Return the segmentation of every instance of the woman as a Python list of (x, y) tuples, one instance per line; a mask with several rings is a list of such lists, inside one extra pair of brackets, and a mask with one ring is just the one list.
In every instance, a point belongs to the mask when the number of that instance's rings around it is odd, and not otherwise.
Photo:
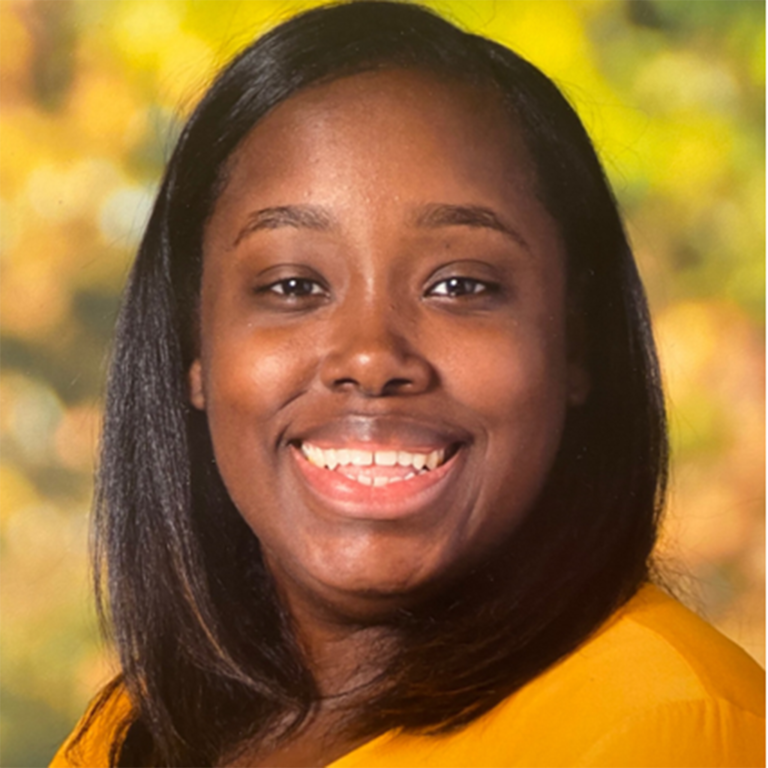
[(301, 766), (756, 765), (762, 760), (762, 671), (730, 643), (650, 584), (651, 557), (665, 484), (667, 451), (663, 402), (644, 294), (617, 210), (592, 146), (574, 112), (547, 78), (513, 53), (408, 3), (365, 2), (323, 8), (295, 17), (248, 48), (220, 75), (186, 125), (169, 165), (131, 277), (118, 329), (109, 389), (96, 513), (97, 586), (120, 653), (122, 673), (99, 698), (53, 765)]

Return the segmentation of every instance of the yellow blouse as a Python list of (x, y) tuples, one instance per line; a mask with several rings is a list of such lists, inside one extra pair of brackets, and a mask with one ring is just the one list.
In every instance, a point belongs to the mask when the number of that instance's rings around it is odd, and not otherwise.
[[(715, 766), (739, 768), (765, 765), (765, 672), (740, 648), (656, 587), (646, 586), (602, 627), (586, 644), (488, 713), (458, 732), (439, 737), (397, 732), (383, 734), (334, 762), (327, 768), (524, 768), (566, 766), (669, 768)], [(117, 704), (101, 715), (79, 746), (68, 755), (64, 744), (52, 761), (51, 768), (95, 768), (108, 765), (108, 753), (114, 728), (125, 713), (127, 704)]]

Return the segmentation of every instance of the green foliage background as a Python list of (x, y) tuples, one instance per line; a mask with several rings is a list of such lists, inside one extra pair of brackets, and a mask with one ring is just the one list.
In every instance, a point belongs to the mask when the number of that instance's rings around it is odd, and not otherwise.
[[(0, 5), (0, 214), (2, 218), (0, 388), (0, 594), (2, 611), (0, 729), (2, 766), (44, 766), (89, 699), (113, 670), (110, 654), (99, 641), (90, 603), (87, 562), (87, 521), (106, 355), (119, 294), (177, 126), (217, 68), (258, 33), (296, 10), (318, 3), (251, 0), (4, 0)], [(461, 24), (513, 46), (552, 76), (573, 100), (596, 141), (624, 209), (653, 306), (670, 401), (674, 455), (673, 491), (662, 550), (666, 561), (716, 624), (764, 662), (764, 158), (765, 6), (757, 0), (437, 0), (427, 3)]]

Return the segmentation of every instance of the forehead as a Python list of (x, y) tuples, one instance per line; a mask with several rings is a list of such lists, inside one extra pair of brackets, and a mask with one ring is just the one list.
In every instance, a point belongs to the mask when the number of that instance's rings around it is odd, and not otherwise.
[(282, 102), (253, 128), (230, 159), (224, 184), (205, 229), (203, 253), (230, 251), (253, 212), (283, 206), (321, 207), (337, 225), (336, 231), (361, 242), (394, 242), (406, 233), (417, 211), (436, 205), (489, 210), (511, 229), (522, 232), (522, 240), (536, 239), (560, 249), (559, 228), (539, 199), (533, 161), (514, 122), (496, 90), (409, 70), (387, 70), (354, 75), (310, 88)]
[(488, 86), (480, 86), (422, 71), (397, 69), (366, 72), (319, 84), (302, 91), (278, 105), (254, 129), (262, 133), (278, 123), (281, 127), (304, 128), (310, 126), (321, 127), (331, 120), (343, 123), (349, 121), (356, 125), (369, 124), (374, 116), (378, 125), (404, 139), (408, 132), (438, 125), (445, 135), (467, 140), (469, 130), (473, 132), (483, 125), (486, 132), (492, 123), (509, 139), (514, 132), (512, 122), (502, 103), (500, 92)]
[(442, 78), (430, 73), (408, 70), (388, 70), (357, 74), (307, 89), (279, 104), (255, 126), (229, 161), (226, 186), (240, 182), (275, 183), (281, 176), (296, 171), (311, 176), (314, 165), (332, 156), (339, 173), (353, 163), (366, 169), (370, 177), (394, 176), (399, 170), (404, 184), (407, 169), (415, 172), (435, 165), (465, 181), (505, 181), (533, 187), (535, 167), (508, 110), (495, 89)]

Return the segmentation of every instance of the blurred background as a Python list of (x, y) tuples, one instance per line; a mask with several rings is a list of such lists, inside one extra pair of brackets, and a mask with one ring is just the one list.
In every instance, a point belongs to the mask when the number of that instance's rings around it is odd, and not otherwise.
[[(180, 124), (218, 67), (265, 28), (316, 2), (271, 2), (264, 0), (1, 0), (0, 5), (0, 213), (3, 231), (0, 264), (0, 605), (2, 609), (0, 728), (2, 766), (44, 766), (96, 691), (114, 671), (110, 651), (100, 641), (90, 600), (87, 524), (108, 346), (122, 286), (163, 166)], [(764, 421), (765, 5), (754, 0), (548, 0), (448, 0), (427, 3), (462, 25), (511, 45), (555, 79), (575, 104), (596, 141), (622, 205), (650, 295), (668, 391), (674, 456), (671, 497), (662, 547), (666, 570), (676, 576), (696, 607), (764, 665)]]

